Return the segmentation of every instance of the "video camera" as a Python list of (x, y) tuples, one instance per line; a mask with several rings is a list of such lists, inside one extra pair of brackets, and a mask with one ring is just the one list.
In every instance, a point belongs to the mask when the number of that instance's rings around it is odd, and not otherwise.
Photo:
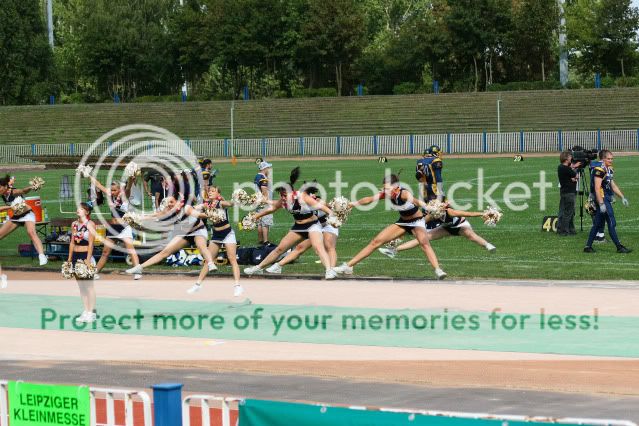
[(574, 146), (571, 150), (572, 160), (572, 164), (581, 163), (579, 168), (583, 168), (590, 164), (591, 160), (596, 160), (598, 156), (598, 150), (587, 150), (580, 146)]

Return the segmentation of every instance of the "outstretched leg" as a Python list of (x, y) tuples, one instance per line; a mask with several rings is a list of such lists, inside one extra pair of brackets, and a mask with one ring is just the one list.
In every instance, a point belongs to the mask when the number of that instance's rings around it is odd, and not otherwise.
[(369, 244), (365, 247), (354, 257), (345, 265), (351, 268), (369, 256), (378, 248), (384, 244), (405, 234), (405, 230), (396, 224), (392, 224), (380, 232), (377, 236), (373, 238)]

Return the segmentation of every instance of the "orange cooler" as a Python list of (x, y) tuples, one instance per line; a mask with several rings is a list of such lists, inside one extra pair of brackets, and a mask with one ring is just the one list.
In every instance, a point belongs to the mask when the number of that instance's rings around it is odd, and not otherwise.
[(25, 201), (28, 206), (29, 204), (29, 206), (34, 213), (36, 217), (36, 222), (42, 222), (43, 220), (43, 211), (41, 203), (41, 199), (40, 196), (33, 196), (31, 197), (25, 197)]

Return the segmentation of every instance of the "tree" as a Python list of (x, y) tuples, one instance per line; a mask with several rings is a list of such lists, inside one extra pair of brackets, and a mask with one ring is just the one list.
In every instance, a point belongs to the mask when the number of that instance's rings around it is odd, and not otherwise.
[(40, 103), (45, 101), (55, 88), (53, 60), (51, 50), (48, 43), (46, 30), (37, 0), (4, 0), (0, 9), (0, 104), (5, 105), (9, 104)]
[(352, 66), (364, 47), (366, 31), (363, 10), (358, 0), (326, 0), (321, 2), (310, 0), (306, 19), (302, 24), (300, 46), (300, 52), (303, 61), (312, 66), (332, 66), (334, 70), (338, 96), (341, 96), (344, 80), (344, 73), (348, 74)]

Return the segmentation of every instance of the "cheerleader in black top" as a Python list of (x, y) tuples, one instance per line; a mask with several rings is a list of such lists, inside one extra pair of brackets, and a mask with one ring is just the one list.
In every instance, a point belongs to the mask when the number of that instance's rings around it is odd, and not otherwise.
[[(15, 214), (6, 222), (0, 228), (0, 239), (2, 239), (19, 227), (24, 226), (38, 254), (40, 266), (45, 265), (48, 261), (44, 251), (42, 243), (37, 234), (35, 225), (36, 218), (34, 213), (29, 206), (25, 211), (19, 214)], [(8, 175), (0, 179), (0, 194), (7, 205), (5, 206), (0, 206), (0, 211), (12, 210), (11, 203), (20, 199), (22, 195), (29, 193), (32, 189), (30, 186), (22, 189), (13, 188), (10, 183), (11, 177)]]
[(186, 205), (183, 199), (177, 200), (173, 197), (168, 197), (165, 201), (167, 204), (166, 208), (161, 212), (156, 213), (148, 216), (157, 217), (159, 220), (173, 224), (173, 229), (167, 245), (158, 253), (143, 263), (126, 270), (126, 274), (142, 274), (144, 268), (157, 264), (163, 261), (168, 257), (188, 245), (195, 245), (198, 249), (204, 258), (209, 271), (217, 270), (210, 253), (207, 249), (208, 234), (205, 223), (199, 216), (202, 211), (190, 205)]
[[(242, 295), (244, 291), (240, 283), (240, 269), (236, 259), (237, 243), (235, 233), (231, 226), (229, 221), (227, 208), (234, 206), (232, 201), (225, 200), (220, 194), (219, 187), (212, 185), (207, 187), (206, 196), (206, 200), (202, 207), (204, 209), (221, 209), (224, 213), (224, 219), (216, 223), (211, 223), (213, 230), (208, 249), (212, 259), (216, 258), (221, 246), (225, 246), (228, 261), (232, 268), (235, 285), (234, 286), (234, 296), (238, 297)], [(210, 270), (205, 264), (200, 273), (196, 284), (187, 291), (190, 294), (197, 292), (201, 289), (201, 284)], [(207, 216), (205, 212), (201, 212), (197, 215), (203, 220), (207, 220)]]
[(274, 250), (258, 265), (244, 269), (246, 275), (263, 274), (263, 269), (275, 262), (284, 252), (304, 239), (308, 239), (318, 255), (325, 269), (325, 279), (334, 279), (337, 275), (331, 266), (330, 259), (325, 248), (322, 233), (322, 227), (316, 214), (315, 210), (322, 210), (329, 216), (334, 213), (322, 202), (317, 200), (307, 193), (294, 191), (294, 185), (299, 177), (300, 171), (299, 166), (290, 173), (290, 184), (275, 189), (280, 195), (280, 199), (272, 202), (271, 207), (258, 213), (255, 217), (257, 219), (283, 208), (293, 215), (294, 221), (293, 227)]
[[(96, 233), (95, 225), (90, 216), (92, 209), (87, 203), (81, 203), (76, 212), (77, 220), (72, 223), (72, 232), (69, 249), (69, 253), (67, 261), (75, 265), (77, 261), (85, 262), (88, 265), (95, 265), (95, 260), (93, 256), (94, 240)], [(84, 310), (78, 321), (90, 323), (96, 321), (96, 315), (94, 311), (96, 303), (96, 296), (93, 278), (82, 279), (76, 278), (80, 292)]]
[[(109, 226), (107, 236), (105, 240), (102, 254), (97, 264), (97, 271), (99, 273), (105, 265), (112, 250), (115, 245), (114, 240), (121, 240), (131, 258), (132, 264), (136, 267), (139, 263), (139, 258), (134, 246), (133, 232), (132, 228), (121, 219), (128, 210), (129, 206), (128, 200), (130, 196), (135, 177), (129, 177), (123, 189), (118, 182), (113, 181), (108, 189), (94, 177), (90, 175), (90, 180), (95, 187), (105, 194), (111, 212), (112, 218), (109, 222)], [(134, 280), (142, 278), (140, 274), (134, 274)], [(99, 275), (96, 273), (95, 279), (100, 279)]]
[(353, 267), (371, 254), (378, 248), (384, 244), (400, 237), (406, 233), (411, 233), (419, 243), (434, 270), (438, 279), (443, 279), (447, 275), (440, 267), (435, 253), (430, 244), (425, 224), (425, 219), (420, 207), (425, 208), (426, 204), (418, 198), (413, 197), (411, 193), (399, 185), (399, 179), (397, 175), (392, 175), (384, 179), (384, 186), (382, 191), (373, 196), (363, 198), (350, 204), (353, 206), (370, 204), (375, 201), (388, 198), (394, 210), (399, 211), (400, 217), (397, 222), (385, 228), (363, 249), (349, 262), (335, 268), (338, 273), (349, 275), (353, 273)]

